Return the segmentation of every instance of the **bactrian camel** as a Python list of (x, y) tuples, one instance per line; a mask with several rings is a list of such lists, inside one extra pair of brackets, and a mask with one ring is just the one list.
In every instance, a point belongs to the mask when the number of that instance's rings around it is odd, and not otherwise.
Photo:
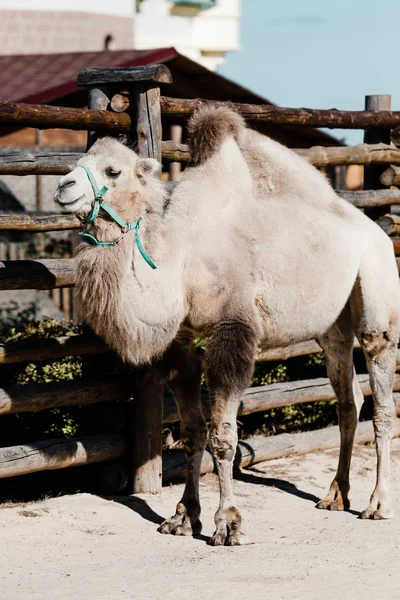
[(237, 441), (236, 419), (239, 401), (252, 376), (257, 351), (316, 338), (325, 352), (329, 377), (337, 396), (341, 443), (338, 469), (326, 497), (316, 504), (320, 509), (343, 510), (349, 508), (349, 470), (356, 425), (363, 398), (353, 367), (353, 342), (356, 335), (366, 356), (373, 394), (377, 460), (377, 483), (362, 518), (384, 519), (393, 516), (389, 490), (390, 446), (395, 410), (392, 392), (399, 332), (400, 297), (398, 275), (391, 241), (375, 223), (336, 194), (322, 174), (295, 153), (276, 142), (247, 128), (241, 117), (228, 106), (205, 106), (196, 112), (189, 123), (191, 162), (178, 185), (169, 195), (157, 176), (158, 162), (141, 156), (112, 138), (99, 139), (71, 172), (60, 179), (54, 200), (65, 210), (89, 222), (76, 258), (77, 288), (83, 318), (126, 362), (136, 365), (159, 360), (171, 370), (168, 382), (179, 408), (187, 460), (187, 478), (184, 492), (174, 515), (160, 526), (161, 534), (190, 535), (200, 532), (199, 474), (202, 455), (207, 443), (207, 429), (200, 404), (200, 364), (191, 342), (197, 334), (206, 337), (205, 369), (212, 406), (208, 441), (215, 461), (220, 487), (220, 503), (215, 516), (215, 530), (210, 545), (236, 545), (248, 542), (232, 490), (232, 467)]

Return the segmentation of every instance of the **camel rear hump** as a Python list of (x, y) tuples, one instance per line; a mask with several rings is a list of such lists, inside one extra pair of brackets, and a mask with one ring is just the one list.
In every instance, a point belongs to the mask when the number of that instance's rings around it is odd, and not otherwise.
[(188, 123), (188, 131), (190, 135), (189, 143), (191, 154), (190, 166), (196, 166), (201, 165), (214, 155), (220, 148), (224, 141), (230, 137), (233, 137), (239, 145), (242, 141), (246, 127), (244, 119), (229, 104), (217, 105), (210, 104), (201, 107), (195, 111)]

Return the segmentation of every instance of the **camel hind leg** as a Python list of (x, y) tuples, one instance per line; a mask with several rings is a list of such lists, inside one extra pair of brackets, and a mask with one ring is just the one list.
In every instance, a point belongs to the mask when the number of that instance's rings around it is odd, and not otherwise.
[(390, 481), (390, 447), (396, 413), (392, 391), (396, 365), (396, 357), (398, 338), (396, 334), (392, 336), (391, 332), (370, 331), (359, 333), (359, 340), (366, 358), (374, 404), (373, 422), (374, 428), (377, 459), (377, 475), (375, 488), (371, 496), (369, 505), (359, 516), (363, 519), (387, 519), (393, 517), (389, 487)]
[(396, 367), (396, 355), (399, 338), (400, 300), (398, 274), (391, 246), (387, 256), (380, 256), (378, 261), (371, 260), (362, 267), (351, 297), (352, 318), (357, 336), (366, 358), (374, 404), (373, 420), (377, 461), (377, 475), (375, 488), (371, 496), (369, 506), (359, 515), (363, 519), (384, 519), (393, 517), (389, 487), (390, 473), (390, 447), (396, 412), (392, 391)]
[(336, 474), (331, 484), (327, 496), (317, 503), (317, 508), (334, 511), (347, 510), (350, 506), (348, 494), (350, 488), (349, 481), (349, 475), (352, 451), (355, 433), (360, 410), (363, 402), (363, 397), (353, 364), (353, 355), (354, 335), (349, 307), (347, 304), (338, 320), (318, 342), (324, 350), (328, 375), (337, 398), (338, 404), (338, 415), (340, 434), (340, 449), (339, 460)]

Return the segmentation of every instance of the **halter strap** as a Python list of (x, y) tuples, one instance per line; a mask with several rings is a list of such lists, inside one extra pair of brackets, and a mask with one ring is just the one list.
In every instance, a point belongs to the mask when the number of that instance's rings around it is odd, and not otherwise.
[(108, 189), (105, 185), (99, 190), (94, 178), (89, 168), (83, 165), (79, 165), (86, 172), (94, 194), (94, 203), (91, 211), (85, 221), (82, 222), (86, 225), (94, 223), (99, 214), (101, 208), (121, 227), (122, 231), (121, 235), (116, 241), (101, 242), (94, 236), (86, 232), (80, 232), (79, 235), (89, 244), (96, 247), (111, 247), (116, 245), (128, 231), (135, 230), (135, 241), (139, 251), (145, 261), (152, 269), (156, 269), (157, 267), (146, 252), (141, 241), (139, 234), (139, 229), (142, 219), (128, 223), (117, 214), (103, 198)]

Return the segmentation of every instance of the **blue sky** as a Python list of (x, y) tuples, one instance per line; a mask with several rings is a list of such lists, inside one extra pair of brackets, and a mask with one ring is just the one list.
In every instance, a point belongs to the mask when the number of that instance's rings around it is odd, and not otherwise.
[[(364, 96), (370, 94), (392, 94), (392, 108), (400, 111), (400, 46), (399, 42), (400, 0), (281, 0), (274, 2), (267, 0), (242, 0), (241, 44), (242, 50), (228, 54), (225, 64), (220, 68), (219, 72), (282, 106), (360, 110), (364, 108)], [(332, 130), (333, 134), (352, 144), (362, 142), (362, 132)]]

